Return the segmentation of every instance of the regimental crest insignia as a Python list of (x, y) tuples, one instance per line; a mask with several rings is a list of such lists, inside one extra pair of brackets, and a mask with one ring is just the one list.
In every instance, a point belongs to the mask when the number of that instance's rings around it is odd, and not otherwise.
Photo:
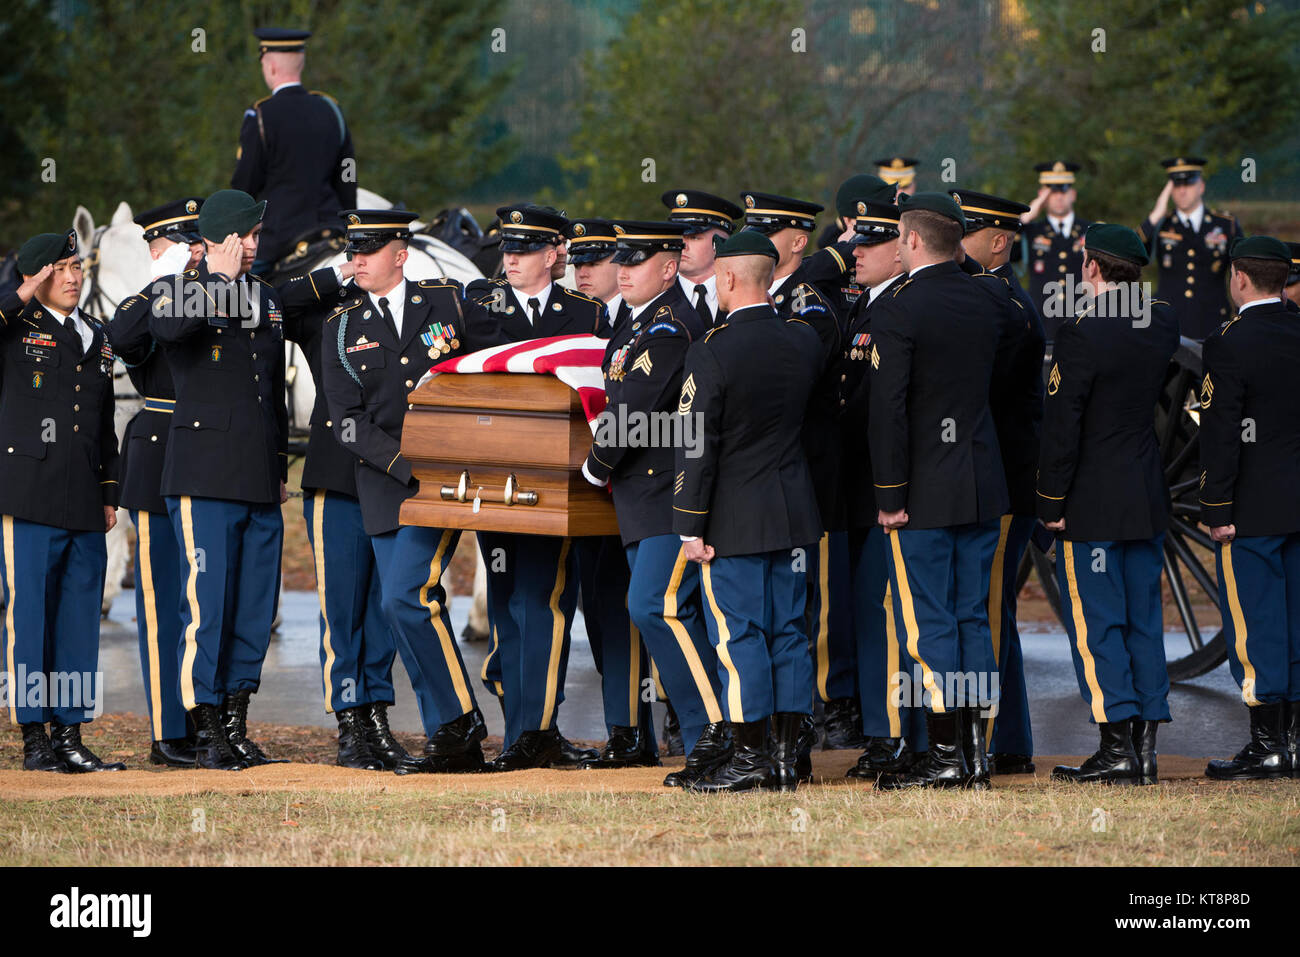
[(675, 197), (675, 202), (677, 207), (685, 207), (688, 201), (686, 194), (682, 193), (678, 193)]
[(632, 364), (632, 371), (643, 371), (646, 376), (650, 376), (652, 371), (653, 365), (652, 361), (648, 352), (642, 352)]
[(197, 204), (195, 200), (188, 200), (185, 207), (187, 213), (192, 214), (197, 212), (198, 208)]
[(573, 228), (573, 232), (575, 236), (579, 237), (585, 235), (586, 230), (584, 224), (578, 222)]
[(687, 415), (690, 413), (696, 392), (696, 385), (694, 381), (694, 377), (692, 372), (683, 383), (682, 389), (677, 410), (679, 415)]
[(510, 217), (511, 222), (515, 224), (522, 223), (523, 218), (522, 213), (516, 210), (516, 211), (511, 212)]
[(755, 201), (752, 195), (744, 195), (744, 203), (747, 208), (755, 208)]
[(360, 217), (355, 214), (350, 214), (348, 217), (348, 222), (352, 225), (356, 225), (360, 224)]
[(215, 363), (220, 362), (222, 354), (222, 346), (216, 345), (211, 347), (210, 354), (210, 360)]
[(1059, 389), (1061, 382), (1061, 375), (1058, 364), (1054, 363), (1050, 371), (1047, 391), (1049, 395), (1055, 395)]
[(1204, 377), (1201, 388), (1201, 408), (1206, 409), (1210, 408), (1213, 394), (1213, 385), (1209, 374), (1207, 373)]

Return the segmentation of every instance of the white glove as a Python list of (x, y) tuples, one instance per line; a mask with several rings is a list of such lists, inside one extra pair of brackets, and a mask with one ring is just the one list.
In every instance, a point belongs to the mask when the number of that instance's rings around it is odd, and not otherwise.
[(603, 488), (608, 484), (608, 480), (598, 480), (589, 470), (585, 460), (581, 469), (582, 474), (587, 481), (596, 487)]
[(190, 245), (183, 243), (174, 243), (156, 259), (152, 261), (150, 280), (155, 280), (162, 277), (171, 276), (181, 273), (186, 267), (189, 261), (190, 253)]

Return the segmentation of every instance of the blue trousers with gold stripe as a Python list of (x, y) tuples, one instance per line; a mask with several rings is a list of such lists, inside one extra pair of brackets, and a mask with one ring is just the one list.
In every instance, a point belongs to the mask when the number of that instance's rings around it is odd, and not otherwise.
[(1057, 575), (1064, 618), (1079, 686), (1094, 723), (1122, 721), (1133, 717), (1156, 721), (1171, 720), (1167, 699), (1169, 686), (1164, 647), (1161, 598), (1163, 533), (1149, 540), (1113, 541), (1073, 541), (1057, 538)]
[(925, 750), (927, 743), (923, 709), (913, 707), (910, 700), (900, 700), (902, 683), (899, 676), (905, 672), (906, 653), (899, 641), (889, 583), (887, 542), (883, 528), (874, 526), (869, 529), (855, 529), (850, 534), (850, 568), (853, 587), (855, 636), (859, 694), (862, 708), (864, 734), (873, 737), (906, 737), (914, 750)]
[(662, 534), (628, 545), (626, 552), (632, 573), (627, 598), (629, 610), (656, 665), (659, 680), (665, 687), (678, 717), (684, 749), (689, 755), (706, 724), (723, 721), (717, 656), (709, 638), (701, 607), (699, 565), (686, 559), (679, 536)]
[(393, 531), (370, 537), (382, 586), (382, 607), (413, 688), (425, 733), (431, 737), (441, 726), (473, 710), (476, 706), (467, 670), (453, 636), (443, 580), (460, 537), (460, 531), (404, 525)]
[(1282, 536), (1241, 537), (1216, 547), (1220, 598), (1231, 673), (1241, 688), (1243, 701), (1248, 705), (1300, 701), (1300, 532)]
[(602, 698), (607, 731), (614, 726), (652, 728), (649, 694), (642, 696), (642, 682), (649, 677), (649, 665), (639, 630), (630, 618), (628, 603), (630, 569), (619, 535), (573, 538), (573, 547), (579, 579), (585, 626), (595, 666), (602, 679)]
[(182, 552), (168, 516), (132, 509), (129, 514), (136, 529), (135, 565), (135, 602), (142, 673), (153, 741), (184, 738), (188, 733), (186, 711), (181, 701), (179, 670), (183, 631), (180, 606), (182, 595)]
[(850, 589), (849, 534), (845, 532), (828, 532), (823, 534), (816, 548), (809, 549), (808, 592), (806, 615), (814, 666), (815, 690), (821, 701), (855, 697), (857, 693), (856, 647), (854, 636), (853, 602)]
[(987, 614), (987, 598), (994, 553), (998, 542), (999, 523), (995, 520), (945, 528), (896, 530), (886, 534), (890, 557), (889, 571), (895, 618), (910, 658), (917, 664), (927, 706), (936, 712), (967, 706), (991, 707), (997, 699), (996, 665)]
[(487, 690), (500, 699), (505, 695), (499, 649), (499, 627), (514, 628), (509, 618), (508, 600), (513, 587), (513, 561), (511, 557), (514, 536), (493, 532), (478, 532), (477, 537), (480, 555), (487, 571), (486, 602), (489, 625), (489, 650), (483, 661), (480, 678)]
[(327, 713), (373, 703), (393, 704), (392, 667), (396, 652), (395, 642), (383, 611), (381, 583), (370, 538), (365, 533), (359, 500), (347, 495), (318, 488), (304, 491), (303, 505), (308, 537), (312, 550), (320, 612), (320, 654), (324, 700)]
[(558, 707), (563, 701), (572, 622), (576, 611), (578, 582), (570, 539), (552, 536), (483, 534), (479, 537), (488, 563), (488, 599), (494, 639), (494, 657), (498, 655), (505, 715), (506, 747), (524, 731), (548, 730), (553, 727)]
[(3, 625), (0, 629), (10, 717), (14, 724), (54, 721), (69, 725), (88, 722), (104, 703), (96, 698), (102, 691), (98, 677), (99, 623), (107, 560), (104, 532), (70, 531), (5, 515), (0, 518), (0, 551), (3, 573)]
[(725, 717), (731, 722), (749, 722), (765, 718), (776, 712), (811, 713), (813, 678), (804, 614), (807, 589), (805, 563), (799, 562), (789, 549), (758, 554), (721, 557), (703, 565), (701, 575), (707, 606), (706, 624), (720, 664)]
[(1001, 519), (998, 542), (991, 573), (988, 600), (988, 616), (994, 653), (998, 666), (1000, 692), (996, 715), (990, 717), (986, 733), (990, 753), (1032, 756), (1033, 748), (1028, 700), (1016, 613), (1018, 596), (1017, 581), (1019, 567), (1036, 521), (1033, 517), (1005, 515)]
[(173, 530), (182, 547), (183, 598), (180, 604), (183, 630), (179, 667), (182, 704), (190, 711), (199, 703), (219, 705), (224, 695), (246, 690), (256, 692), (269, 642), (279, 590), (283, 526), (279, 504), (258, 504), (185, 496), (167, 496), (166, 500)]

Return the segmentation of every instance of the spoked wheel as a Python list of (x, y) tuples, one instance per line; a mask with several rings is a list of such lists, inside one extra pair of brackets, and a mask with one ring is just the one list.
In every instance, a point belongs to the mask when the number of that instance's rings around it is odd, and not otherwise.
[[(1184, 338), (1172, 361), (1156, 411), (1156, 429), (1172, 504), (1170, 524), (1165, 536), (1163, 584), (1177, 612), (1177, 622), (1165, 621), (1167, 630), (1176, 625), (1186, 637), (1185, 652), (1168, 657), (1168, 671), (1171, 682), (1187, 680), (1208, 673), (1227, 659), (1226, 639), (1221, 627), (1213, 540), (1199, 525), (1200, 468), (1198, 459), (1200, 344)], [(1017, 572), (1020, 587), (1035, 573), (1057, 618), (1062, 621), (1060, 596), (1056, 581), (1054, 554), (1045, 554), (1031, 542)]]

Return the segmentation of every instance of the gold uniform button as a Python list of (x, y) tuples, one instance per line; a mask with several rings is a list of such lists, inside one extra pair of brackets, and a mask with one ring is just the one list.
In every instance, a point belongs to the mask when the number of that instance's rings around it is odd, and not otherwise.
[(413, 381), (409, 379), (405, 381), (405, 384), (408, 389), (413, 388), (414, 383), (413, 382)]
[(1059, 272), (1063, 273), (1067, 272), (1067, 267), (1065, 264), (1061, 264), (1058, 268), (1059, 268)]
[(74, 412), (79, 412), (80, 408), (79, 404), (74, 404)]
[(150, 438), (152, 442), (156, 442), (157, 440), (157, 435), (155, 434), (150, 436)]
[(653, 469), (651, 468), (652, 469), (647, 469), (647, 474), (649, 475), (653, 475)]
[(1193, 298), (1193, 290), (1187, 289), (1184, 293), (1186, 298)]
[(327, 420), (325, 424), (327, 428), (332, 428), (332, 422), (333, 421)]
[(13, 447), (8, 447), (7, 452), (11, 454), (15, 451)]
[(196, 419), (193, 423), (193, 427), (197, 428), (200, 427), (200, 421)]
[(400, 360), (401, 364), (405, 365), (409, 363), (409, 357), (403, 355)]
[(74, 386), (74, 391), (78, 392), (82, 389), (81, 388), (80, 384), (78, 384)]
[(412, 410), (413, 408), (413, 404), (409, 403), (408, 404), (408, 410)]
[(842, 407), (846, 405), (846, 400), (841, 398), (840, 403)]
[(367, 369), (367, 365), (363, 363), (360, 367), (361, 371), (366, 371)]
[(260, 376), (259, 374), (255, 374), (253, 378), (255, 382), (260, 381)]
[(1189, 285), (1194, 284), (1194, 277), (1189, 275), (1187, 278), (1187, 282)]
[(1062, 251), (1058, 253), (1059, 257), (1059, 258), (1063, 259), (1067, 258), (1067, 252), (1063, 251)]
[(254, 351), (251, 355), (251, 359), (255, 360), (257, 359), (257, 355)]
[(82, 366), (77, 364), (75, 372), (81, 372), (82, 370)]
[(1193, 249), (1190, 249), (1186, 252), (1188, 252), (1188, 257), (1190, 258), (1194, 258), (1195, 256), (1195, 252), (1197, 252)]
[(841, 382), (845, 382), (847, 378), (846, 374), (841, 374), (840, 380)]
[(74, 425), (74, 432), (79, 432), (79, 425)]

